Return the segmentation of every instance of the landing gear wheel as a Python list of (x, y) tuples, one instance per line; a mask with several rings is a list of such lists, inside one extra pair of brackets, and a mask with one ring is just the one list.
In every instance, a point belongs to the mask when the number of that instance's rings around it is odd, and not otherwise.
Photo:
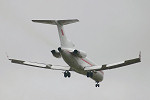
[(99, 84), (96, 84), (95, 87), (99, 87)]
[(87, 77), (90, 77), (90, 72), (87, 72)]
[(87, 77), (91, 77), (92, 79), (93, 75), (93, 73), (94, 72), (91, 71), (87, 72)]
[(96, 87), (100, 87), (99, 82), (97, 82), (95, 86)]
[(93, 75), (93, 72), (90, 72), (90, 76), (92, 79)]
[(66, 78), (68, 76), (66, 72), (64, 72), (64, 77)]
[(71, 77), (71, 73), (69, 71), (65, 71), (64, 74), (65, 79), (67, 77), (71, 78), (69, 77)]
[(68, 74), (67, 72), (69, 79), (71, 76), (71, 74), (68, 70)]

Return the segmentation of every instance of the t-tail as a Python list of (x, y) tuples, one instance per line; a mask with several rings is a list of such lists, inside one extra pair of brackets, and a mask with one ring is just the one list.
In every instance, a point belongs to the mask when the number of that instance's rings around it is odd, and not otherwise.
[(63, 26), (69, 24), (74, 23), (80, 21), (77, 19), (72, 19), (70, 20), (33, 20), (31, 21), (39, 23), (48, 24), (57, 25), (59, 35), (61, 46), (61, 47), (68, 48), (73, 48), (74, 46), (74, 44), (69, 40), (67, 38), (64, 31)]

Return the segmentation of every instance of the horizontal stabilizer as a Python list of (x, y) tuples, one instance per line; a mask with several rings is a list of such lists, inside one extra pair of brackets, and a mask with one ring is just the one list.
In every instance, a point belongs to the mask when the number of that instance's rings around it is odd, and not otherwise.
[(46, 24), (50, 24), (55, 25), (60, 24), (61, 25), (65, 25), (77, 22), (80, 20), (77, 19), (72, 19), (68, 20), (32, 20), (33, 22)]
[(74, 44), (69, 40), (67, 38), (65, 34), (65, 32), (63, 28), (63, 26), (69, 24), (74, 23), (80, 21), (77, 19), (72, 19), (68, 20), (32, 20), (33, 22), (47, 24), (56, 25), (57, 26), (59, 35), (61, 47), (69, 48), (73, 48), (74, 46)]

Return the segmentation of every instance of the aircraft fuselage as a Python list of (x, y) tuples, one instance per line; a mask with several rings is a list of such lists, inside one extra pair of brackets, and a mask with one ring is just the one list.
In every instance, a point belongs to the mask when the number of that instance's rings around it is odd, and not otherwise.
[[(72, 50), (71, 50), (67, 48), (61, 48), (60, 52), (62, 56), (62, 57), (66, 63), (70, 66), (72, 70), (78, 73), (83, 75), (87, 75), (87, 71), (84, 70), (85, 66), (93, 66), (97, 65), (88, 59), (86, 58), (81, 58), (76, 56), (71, 53)], [(103, 71), (94, 71), (93, 73), (93, 77), (90, 77), (97, 82), (101, 82), (103, 79), (103, 75), (104, 75)]]

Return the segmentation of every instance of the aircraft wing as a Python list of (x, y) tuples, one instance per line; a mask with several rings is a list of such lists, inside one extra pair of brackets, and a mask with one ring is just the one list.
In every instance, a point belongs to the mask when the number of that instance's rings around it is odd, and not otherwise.
[(8, 59), (12, 62), (10, 63), (14, 63), (24, 65), (35, 67), (48, 69), (57, 70), (63, 70), (61, 71), (71, 70), (70, 67), (71, 66), (64, 66), (56, 65), (48, 64), (33, 62), (26, 61), (14, 59)]
[(122, 67), (133, 64), (141, 62), (141, 53), (140, 53), (138, 58), (127, 60), (120, 62), (112, 64), (105, 64), (101, 66), (96, 66), (86, 67), (83, 69), (88, 71), (89, 69), (89, 71), (94, 70), (98, 71), (101, 70), (105, 70), (117, 68)]

